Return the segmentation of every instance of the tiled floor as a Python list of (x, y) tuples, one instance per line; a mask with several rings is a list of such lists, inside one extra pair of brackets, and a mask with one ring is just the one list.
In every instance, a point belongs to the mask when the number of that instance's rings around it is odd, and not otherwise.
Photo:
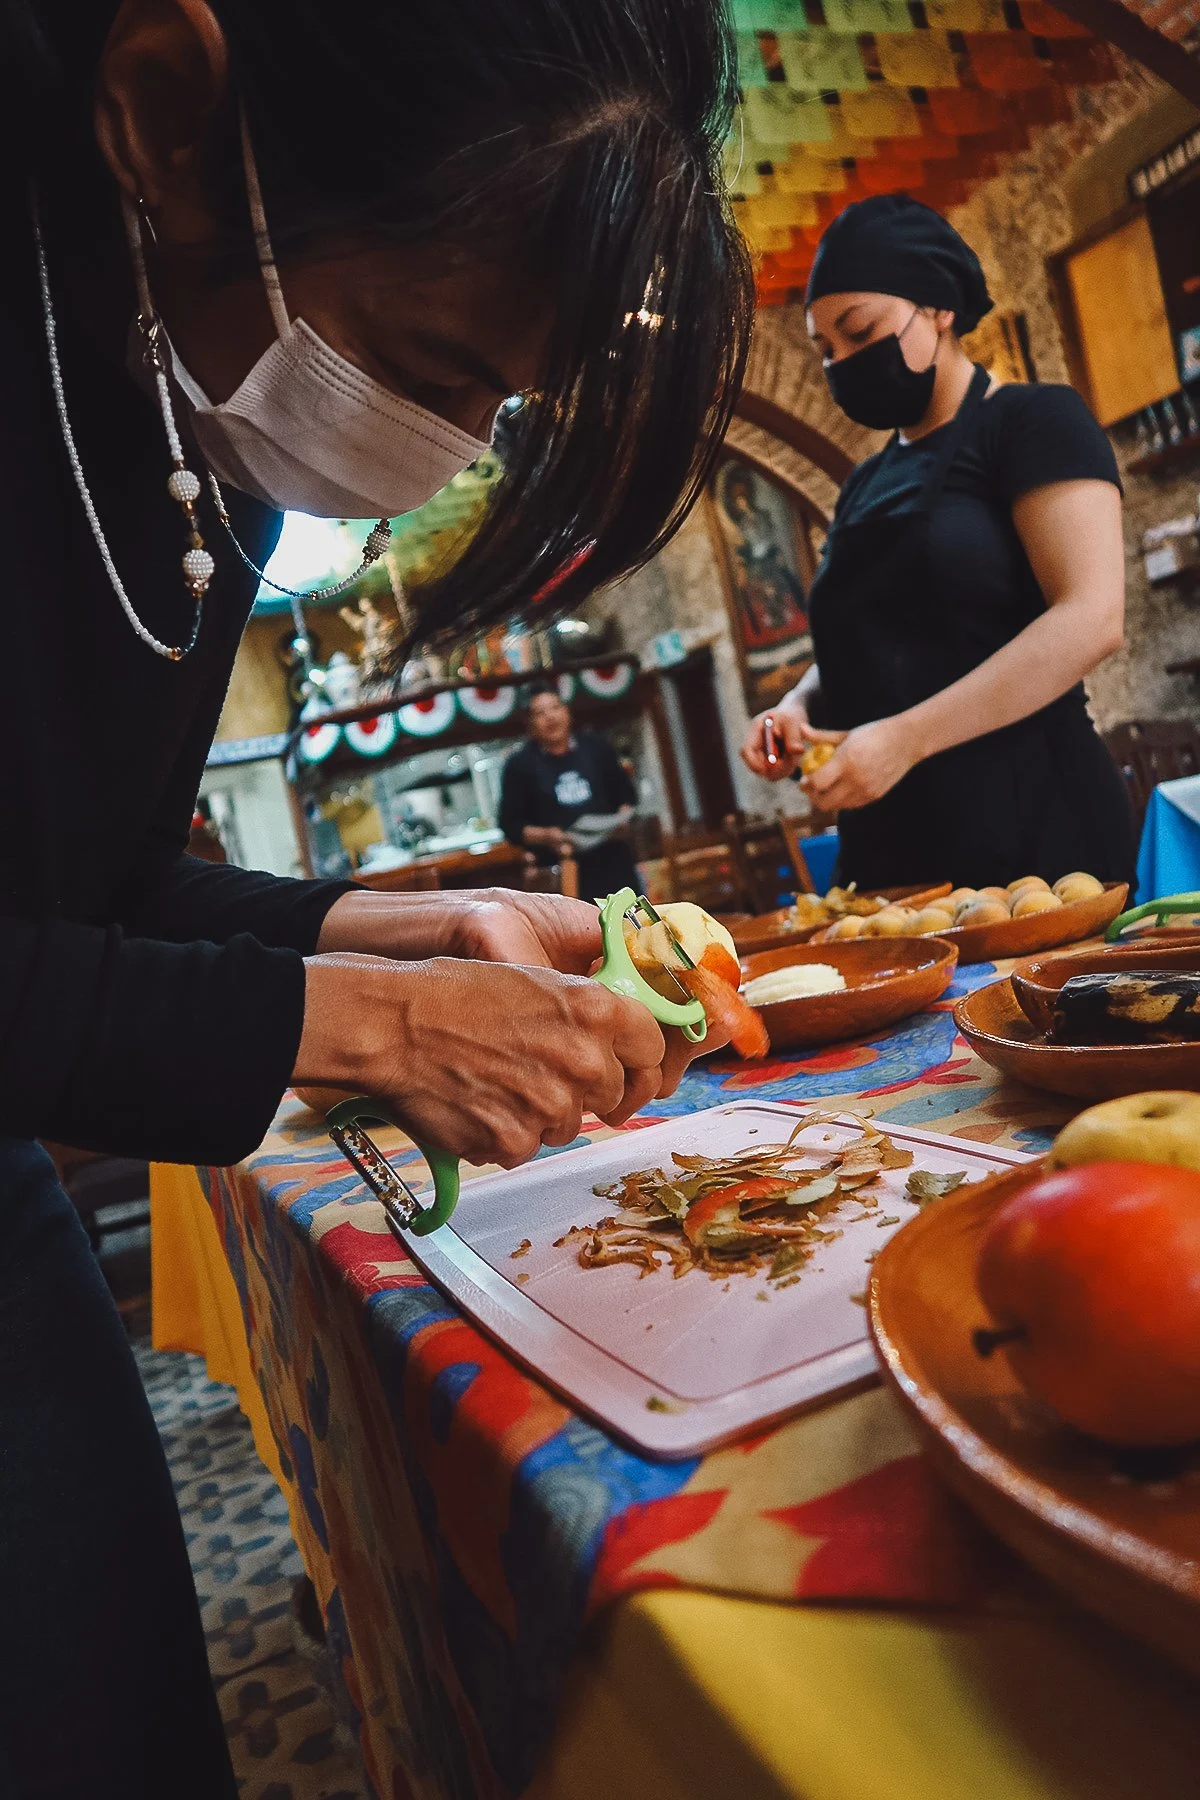
[(243, 1800), (372, 1800), (351, 1735), (338, 1719), (326, 1653), (301, 1630), (293, 1604), (303, 1572), (281, 1493), (255, 1454), (249, 1428), (230, 1390), (209, 1381), (200, 1357), (153, 1352), (144, 1341), (134, 1347), (170, 1463), (185, 1528), (208, 1642), (210, 1665), (222, 1708)]

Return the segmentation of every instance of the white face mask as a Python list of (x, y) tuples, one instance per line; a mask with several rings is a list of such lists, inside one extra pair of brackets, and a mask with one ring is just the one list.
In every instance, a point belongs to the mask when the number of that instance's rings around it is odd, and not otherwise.
[(214, 474), (275, 508), (330, 518), (390, 518), (421, 506), (490, 447), (427, 410), (391, 392), (337, 352), (301, 319), (289, 320), (269, 238), (252, 149), (243, 116), (242, 133), (243, 160), (257, 252), (277, 336), (228, 400), (213, 405), (170, 347), (173, 376), (190, 407), (192, 431)]

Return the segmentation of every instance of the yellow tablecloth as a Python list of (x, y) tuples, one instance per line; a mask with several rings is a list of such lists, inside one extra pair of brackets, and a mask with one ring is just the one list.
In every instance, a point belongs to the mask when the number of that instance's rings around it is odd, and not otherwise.
[[(598, 1619), (574, 1667), (554, 1742), (528, 1800), (847, 1800), (1200, 1800), (1200, 1692), (1184, 1676), (1064, 1607), (1060, 1618), (936, 1618), (849, 1608), (792, 1607), (688, 1591), (655, 1590), (626, 1598)], [(155, 1344), (204, 1353), (212, 1378), (234, 1384), (265, 1464), (280, 1478), (279, 1461), (248, 1355), (237, 1294), (200, 1184), (190, 1169), (156, 1167), (152, 1176)], [(298, 1497), (281, 1481), (293, 1510)]]
[(213, 1219), (193, 1167), (154, 1164), (150, 1176), (152, 1285), (152, 1341), (155, 1349), (203, 1354), (211, 1380), (233, 1386), (251, 1427), (257, 1452), (292, 1503), (250, 1358), (237, 1291)]

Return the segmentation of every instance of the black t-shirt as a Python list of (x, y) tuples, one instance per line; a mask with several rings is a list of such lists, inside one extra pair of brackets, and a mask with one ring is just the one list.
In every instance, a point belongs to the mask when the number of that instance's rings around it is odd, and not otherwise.
[[(813, 716), (832, 728), (846, 728), (902, 709), (938, 691), (986, 659), (1045, 611), (1045, 600), (1012, 519), (1012, 503), (1035, 488), (1073, 480), (1102, 480), (1121, 488), (1113, 447), (1078, 392), (1063, 385), (1003, 385), (977, 407), (953, 458), (940, 499), (930, 521), (929, 560), (933, 585), (920, 596), (916, 612), (893, 621), (904, 646), (905, 692), (876, 691), (865, 668), (855, 667), (853, 681), (825, 686)], [(840, 494), (831, 531), (915, 512), (929, 471), (949, 424), (910, 445), (894, 440), (851, 472)], [(814, 635), (820, 667), (822, 627), (836, 629), (837, 594), (814, 596)]]
[[(1016, 499), (1038, 487), (1071, 480), (1090, 479), (1121, 485), (1112, 445), (1077, 391), (1065, 385), (1003, 385), (981, 403), (952, 462), (944, 491), (1011, 506)], [(899, 516), (914, 509), (944, 433), (953, 428), (953, 421), (911, 444), (897, 438), (850, 473), (838, 499), (836, 523), (855, 524), (867, 518)]]
[(520, 844), (525, 827), (555, 827), (565, 830), (584, 814), (611, 814), (624, 805), (636, 805), (636, 790), (611, 745), (599, 734), (583, 731), (574, 733), (567, 753), (554, 757), (530, 738), (509, 758), (503, 770), (500, 826), (511, 843)]
[[(509, 759), (504, 768), (499, 823), (510, 843), (521, 844), (526, 826), (568, 828), (584, 814), (611, 814), (623, 806), (635, 806), (637, 791), (610, 744), (599, 734), (583, 731), (575, 732), (565, 755), (552, 756), (530, 738)], [(629, 848), (622, 840), (611, 840), (579, 856), (581, 891), (589, 894), (615, 891), (624, 885), (636, 885), (636, 868)], [(539, 847), (536, 853), (542, 863), (554, 861), (551, 850)]]

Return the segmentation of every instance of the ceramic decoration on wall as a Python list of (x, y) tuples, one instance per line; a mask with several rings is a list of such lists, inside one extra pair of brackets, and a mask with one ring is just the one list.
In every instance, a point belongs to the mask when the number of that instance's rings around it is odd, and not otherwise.
[(343, 729), (347, 745), (358, 754), (370, 758), (383, 756), (391, 749), (399, 734), (399, 726), (395, 714), (387, 713), (349, 724)]
[(428, 698), (403, 706), (396, 715), (400, 729), (410, 735), (418, 737), (430, 737), (440, 735), (452, 724), (455, 714), (455, 704), (453, 692), (444, 691)]
[(564, 704), (569, 704), (574, 695), (576, 687), (576, 679), (574, 675), (569, 673), (562, 673), (557, 678), (556, 685), (559, 696)]
[(579, 683), (588, 694), (601, 699), (616, 699), (628, 692), (633, 683), (635, 672), (632, 663), (623, 663), (611, 667), (584, 669), (579, 674)]
[(483, 684), (461, 689), (457, 691), (457, 701), (462, 711), (471, 719), (480, 723), (499, 723), (508, 718), (515, 710), (517, 703), (517, 689), (513, 686), (497, 686)]

